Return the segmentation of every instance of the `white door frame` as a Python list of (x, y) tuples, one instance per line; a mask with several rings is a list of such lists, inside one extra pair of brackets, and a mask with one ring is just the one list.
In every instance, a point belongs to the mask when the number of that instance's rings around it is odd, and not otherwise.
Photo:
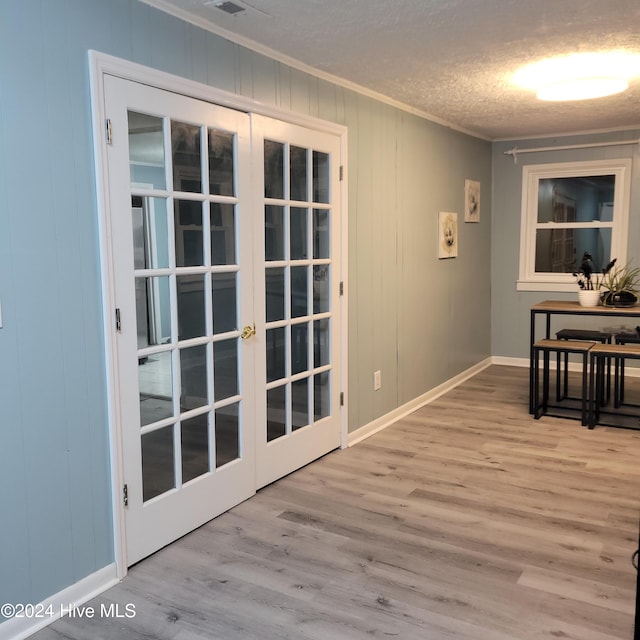
[[(117, 360), (113, 328), (115, 321), (115, 282), (112, 270), (114, 249), (108, 221), (110, 206), (107, 164), (107, 116), (105, 108), (104, 75), (112, 75), (241, 111), (263, 115), (316, 130), (340, 136), (340, 165), (347, 167), (347, 127), (305, 115), (287, 112), (235, 94), (95, 51), (89, 51), (91, 101), (100, 249), (102, 290), (103, 294), (103, 324), (107, 388), (107, 406), (109, 431), (114, 549), (117, 577), (122, 579), (127, 573), (125, 526), (122, 508), (122, 489), (124, 485), (122, 434), (119, 420), (118, 371), (114, 364)], [(341, 448), (348, 445), (348, 407), (347, 403), (348, 359), (348, 296), (347, 277), (348, 221), (347, 210), (348, 198), (346, 173), (343, 169), (343, 178), (340, 184), (341, 230), (341, 272), (338, 280), (344, 283), (344, 294), (340, 299), (341, 328), (340, 343), (341, 352), (338, 364), (342, 381), (340, 390), (345, 394), (341, 411)]]

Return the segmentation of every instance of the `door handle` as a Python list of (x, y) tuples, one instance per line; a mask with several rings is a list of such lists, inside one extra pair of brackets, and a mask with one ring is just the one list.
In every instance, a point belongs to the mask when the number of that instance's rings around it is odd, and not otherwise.
[(244, 340), (245, 340), (251, 337), (256, 334), (255, 323), (253, 326), (247, 325), (243, 328), (242, 332), (240, 337)]

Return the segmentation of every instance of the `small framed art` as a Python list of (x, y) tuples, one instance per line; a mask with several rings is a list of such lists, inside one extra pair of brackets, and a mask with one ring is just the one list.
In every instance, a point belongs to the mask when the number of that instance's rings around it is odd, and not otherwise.
[(465, 222), (480, 222), (480, 182), (471, 180), (465, 180)]
[(458, 214), (451, 212), (439, 212), (438, 254), (438, 259), (451, 258), (458, 256)]

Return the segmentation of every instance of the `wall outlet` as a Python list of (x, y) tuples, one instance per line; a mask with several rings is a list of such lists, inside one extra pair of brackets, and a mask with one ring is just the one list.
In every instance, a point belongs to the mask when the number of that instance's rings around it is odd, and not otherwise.
[(381, 372), (382, 371), (378, 370), (374, 372), (373, 377), (373, 387), (374, 391), (380, 389), (382, 385), (381, 378)]

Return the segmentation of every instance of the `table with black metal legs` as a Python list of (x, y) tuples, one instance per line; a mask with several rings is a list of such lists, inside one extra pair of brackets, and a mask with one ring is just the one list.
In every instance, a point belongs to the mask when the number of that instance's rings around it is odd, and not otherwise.
[[(533, 414), (534, 380), (533, 376), (534, 344), (539, 337), (551, 338), (551, 322), (552, 316), (560, 315), (608, 317), (621, 319), (630, 318), (640, 318), (640, 304), (632, 307), (611, 307), (607, 306), (585, 307), (581, 306), (578, 301), (559, 300), (561, 301), (548, 300), (532, 305), (530, 312), (530, 381), (529, 400), (529, 412)], [(544, 332), (542, 336), (537, 336), (537, 327), (539, 315), (544, 317)]]

